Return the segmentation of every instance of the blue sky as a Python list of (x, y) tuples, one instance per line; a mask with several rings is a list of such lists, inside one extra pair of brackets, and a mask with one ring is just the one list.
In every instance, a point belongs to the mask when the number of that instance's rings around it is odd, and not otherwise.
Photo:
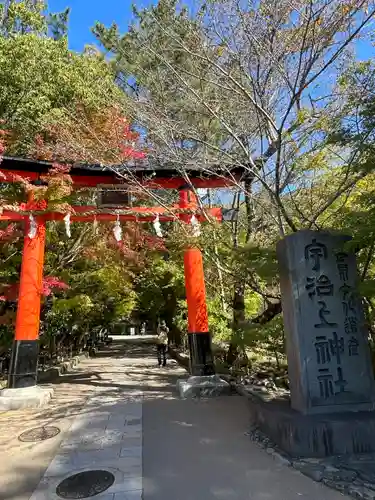
[[(114, 20), (120, 27), (121, 31), (126, 31), (132, 17), (131, 0), (48, 0), (49, 11), (55, 12), (64, 10), (67, 6), (71, 6), (71, 12), (69, 30), (69, 44), (71, 49), (79, 51), (82, 50), (85, 44), (95, 43), (95, 40), (91, 33), (91, 28), (97, 20), (109, 26)], [(366, 59), (374, 55), (374, 47), (369, 43), (360, 42), (357, 46), (357, 57), (360, 59)], [(135, 0), (138, 8), (149, 5), (154, 2), (152, 0)]]
[[(82, 50), (85, 44), (95, 42), (90, 30), (97, 20), (109, 26), (114, 20), (119, 25), (122, 31), (126, 31), (132, 15), (131, 4), (131, 0), (49, 0), (49, 10), (55, 12), (64, 10), (67, 6), (71, 6), (71, 12), (69, 30), (69, 43), (72, 50)], [(144, 6), (150, 3), (146, 0), (142, 2), (137, 1), (138, 7)]]

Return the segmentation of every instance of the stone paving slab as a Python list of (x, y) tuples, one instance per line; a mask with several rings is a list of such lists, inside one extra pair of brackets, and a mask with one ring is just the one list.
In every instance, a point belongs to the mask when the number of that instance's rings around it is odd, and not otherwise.
[[(144, 359), (142, 348), (134, 347), (137, 356), (128, 356), (123, 354), (129, 348), (121, 344), (107, 350), (108, 354), (100, 353), (98, 357), (84, 360), (74, 371), (61, 377), (52, 385), (45, 385), (55, 389), (54, 397), (48, 407), (38, 410), (27, 409), (10, 412), (0, 412), (0, 500), (29, 500), (45, 473), (50, 477), (54, 457), (60, 453), (60, 445), (69, 439), (69, 429), (91, 430), (96, 429), (102, 430), (105, 421), (108, 431), (124, 430), (124, 440), (113, 445), (106, 442), (106, 432), (102, 437), (99, 450), (103, 449), (105, 460), (114, 458), (113, 447), (117, 447), (115, 458), (141, 458), (140, 444), (141, 440), (134, 437), (137, 426), (132, 428), (129, 424), (142, 417), (142, 410), (139, 402), (143, 391), (139, 389), (144, 380), (143, 371), (149, 367), (155, 367), (155, 360)], [(22, 432), (44, 425), (52, 425), (60, 428), (61, 433), (52, 439), (37, 443), (22, 443), (17, 438)], [(87, 464), (87, 459), (80, 458), (81, 463)], [(114, 498), (115, 493), (111, 493), (110, 499)], [(87, 447), (90, 448), (90, 443), (86, 442)], [(119, 411), (117, 416), (114, 407)], [(64, 453), (73, 451), (68, 449)]]
[[(81, 414), (77, 416), (61, 444), (59, 449), (30, 500), (57, 500), (56, 488), (61, 481), (70, 476), (86, 470), (106, 470), (113, 473), (115, 477), (115, 482), (104, 494), (113, 499), (115, 494), (123, 494), (124, 498), (131, 492), (142, 491), (142, 399), (136, 402), (133, 398), (129, 404), (129, 411), (121, 393), (118, 398), (108, 397), (103, 393), (89, 399), (83, 409)], [(122, 456), (124, 450), (130, 450), (131, 456)], [(127, 424), (135, 421), (136, 425)], [(104, 405), (105, 411), (101, 413)]]
[[(248, 500), (334, 500), (345, 499), (343, 495), (313, 481), (296, 471), (276, 463), (271, 457), (248, 438), (248, 412), (246, 401), (238, 396), (228, 396), (214, 400), (201, 400), (181, 401), (175, 389), (178, 378), (186, 378), (186, 371), (171, 363), (161, 370), (157, 366), (153, 346), (119, 346), (114, 343), (108, 353), (83, 362), (73, 373), (67, 375), (54, 385), (55, 395), (50, 406), (42, 412), (25, 410), (18, 412), (0, 415), (0, 500), (57, 500), (56, 487), (64, 478), (83, 470), (91, 470), (103, 467), (115, 474), (115, 483), (110, 489), (92, 498), (99, 500)], [(61, 435), (41, 443), (20, 443), (16, 438), (24, 430), (42, 425), (56, 425), (61, 428)]]

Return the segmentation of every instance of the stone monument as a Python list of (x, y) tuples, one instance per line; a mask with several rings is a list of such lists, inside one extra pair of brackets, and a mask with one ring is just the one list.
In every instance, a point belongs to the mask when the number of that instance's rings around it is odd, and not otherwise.
[(325, 232), (304, 230), (286, 237), (277, 244), (277, 252), (279, 263), (283, 316), (286, 336), (290, 393), (290, 398), (252, 393), (248, 394), (252, 429), (258, 428), (283, 450), (293, 456), (306, 457), (318, 457), (375, 452), (375, 417), (374, 406), (374, 379), (361, 299), (357, 292), (358, 281), (355, 256), (346, 250), (345, 244), (350, 238)]
[(368, 342), (368, 333), (365, 326), (361, 300), (357, 291), (358, 280), (355, 255), (345, 251), (345, 243), (349, 237), (327, 233), (302, 230), (285, 238), (276, 246), (279, 263), (283, 313), (287, 345), (288, 369), (289, 373), (292, 408), (302, 413), (307, 414), (370, 410), (374, 409), (374, 379)]

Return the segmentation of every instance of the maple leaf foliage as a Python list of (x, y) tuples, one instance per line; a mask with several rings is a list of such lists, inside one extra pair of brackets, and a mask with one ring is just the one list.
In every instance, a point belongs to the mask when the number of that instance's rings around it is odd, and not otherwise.
[(138, 268), (144, 267), (147, 263), (147, 256), (148, 252), (157, 251), (165, 252), (166, 248), (163, 239), (152, 235), (142, 228), (139, 224), (129, 222), (122, 225), (122, 237), (121, 241), (116, 241), (113, 232), (113, 226), (109, 224), (100, 228), (100, 237), (96, 238), (96, 242), (83, 250), (85, 257), (90, 260), (96, 260), (105, 259), (109, 249), (114, 250), (118, 252), (118, 258), (123, 260), (130, 265), (134, 265)]
[[(57, 277), (52, 276), (48, 276), (43, 278), (41, 294), (45, 297), (49, 296), (56, 291), (61, 290), (65, 290), (69, 289), (69, 285), (64, 282)], [(19, 283), (8, 285), (3, 285), (3, 295), (0, 296), (0, 301), (7, 301), (14, 302), (18, 300), (19, 288)]]
[(130, 122), (123, 114), (120, 108), (113, 106), (88, 114), (82, 108), (77, 107), (75, 119), (71, 122), (58, 122), (50, 126), (48, 130), (43, 137), (39, 134), (35, 139), (34, 144), (30, 152), (31, 156), (37, 159), (63, 161), (68, 163), (85, 162), (90, 164), (111, 165), (123, 164), (131, 160), (139, 160), (147, 156), (138, 146), (139, 134), (132, 131)]
[(43, 279), (42, 288), (42, 295), (45, 296), (49, 296), (55, 291), (62, 290), (66, 290), (70, 288), (69, 285), (64, 282), (57, 277), (52, 276), (48, 276)]
[(13, 223), (8, 225), (5, 229), (1, 230), (0, 231), (0, 243), (4, 243), (6, 242), (13, 241), (19, 237), (20, 233), (16, 224)]

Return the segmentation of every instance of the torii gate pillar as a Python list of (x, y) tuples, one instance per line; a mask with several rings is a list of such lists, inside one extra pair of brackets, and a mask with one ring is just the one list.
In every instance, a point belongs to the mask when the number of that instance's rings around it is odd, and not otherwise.
[(211, 338), (208, 327), (208, 318), (206, 300), (203, 264), (201, 251), (197, 248), (187, 248), (184, 253), (184, 265), (186, 294), (188, 313), (188, 336), (190, 356), (190, 370), (192, 375), (211, 375), (215, 373), (211, 345)]
[(15, 334), (8, 380), (8, 388), (0, 391), (0, 410), (14, 410), (24, 408), (37, 408), (42, 407), (50, 401), (54, 391), (50, 388), (44, 388), (37, 386), (39, 325), (41, 300), (45, 243), (45, 221), (40, 217), (36, 217), (37, 230), (34, 238), (29, 238), (30, 225), (29, 221), (25, 221), (25, 230), (17, 313)]
[[(211, 344), (211, 337), (209, 332), (204, 273), (202, 254), (199, 248), (189, 247), (184, 250), (184, 265), (186, 296), (188, 313), (188, 337), (190, 357), (190, 370), (191, 374), (201, 376), (215, 374)], [(197, 202), (195, 194), (188, 187), (180, 189), (180, 208), (197, 208)], [(188, 223), (190, 220), (190, 215), (180, 215), (181, 219)]]
[[(190, 372), (192, 376), (187, 381), (179, 380), (177, 386), (181, 397), (212, 396), (230, 392), (230, 385), (215, 374), (215, 370), (211, 344), (211, 337), (209, 332), (203, 263), (201, 251), (195, 247), (187, 247), (184, 252), (184, 263), (186, 295), (188, 312), (188, 336), (190, 355)], [(195, 195), (189, 187), (180, 189), (180, 208), (197, 209), (197, 200)], [(190, 223), (190, 215), (180, 215), (181, 219)]]
[(25, 221), (25, 233), (21, 272), (15, 333), (8, 382), (8, 388), (0, 391), (0, 410), (12, 410), (24, 408), (39, 408), (48, 403), (54, 393), (52, 388), (44, 388), (37, 386), (38, 359), (38, 345), (40, 313), (45, 245), (45, 222), (43, 218), (36, 217), (37, 230), (34, 237), (30, 239), (30, 220)]
[(15, 333), (8, 382), (8, 388), (22, 388), (35, 386), (37, 382), (38, 344), (41, 301), (45, 244), (45, 221), (41, 218), (36, 218), (37, 229), (34, 238), (29, 237), (30, 223), (27, 219), (25, 226), (25, 232), (21, 271)]

